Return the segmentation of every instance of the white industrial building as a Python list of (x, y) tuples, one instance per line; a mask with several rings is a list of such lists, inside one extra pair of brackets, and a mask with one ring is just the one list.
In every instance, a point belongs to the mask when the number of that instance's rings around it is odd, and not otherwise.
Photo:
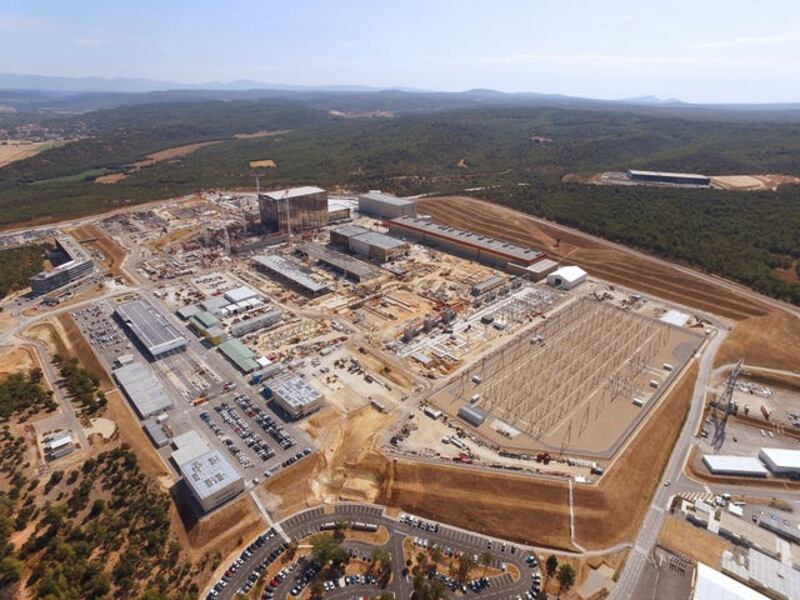
[(323, 401), (323, 394), (315, 388), (304, 378), (298, 375), (289, 375), (270, 381), (269, 388), (273, 397), (278, 405), (295, 418), (301, 418), (319, 409)]
[(759, 451), (759, 457), (774, 475), (800, 475), (800, 450), (796, 450), (781, 448), (761, 448)]
[(759, 593), (729, 576), (702, 563), (698, 562), (695, 574), (694, 591), (691, 600), (768, 600), (767, 596)]
[(766, 477), (769, 473), (762, 463), (757, 458), (753, 457), (726, 455), (704, 455), (702, 460), (711, 473), (717, 475), (745, 476), (756, 477)]
[(587, 280), (587, 272), (577, 266), (566, 266), (558, 269), (551, 273), (547, 277), (547, 284), (553, 287), (568, 290), (574, 288)]
[(224, 297), (231, 303), (234, 304), (255, 298), (259, 296), (258, 292), (247, 286), (240, 286), (224, 293)]
[(185, 464), (193, 460), (211, 450), (211, 448), (204, 438), (195, 430), (192, 429), (182, 434), (175, 436), (172, 440), (172, 445), (173, 451), (171, 457), (175, 464), (178, 466)]
[(412, 200), (406, 199), (383, 193), (378, 190), (371, 190), (370, 192), (360, 195), (358, 201), (358, 207), (359, 213), (385, 219), (392, 219), (405, 216), (416, 217), (416, 203)]
[(194, 498), (200, 505), (205, 512), (209, 512), (244, 491), (245, 486), (243, 478), (222, 454), (219, 450), (214, 449), (206, 452), (180, 465), (180, 471), (189, 490)]
[(160, 382), (146, 365), (137, 361), (113, 370), (113, 374), (120, 387), (142, 420), (162, 413), (172, 408), (173, 404)]
[(116, 309), (116, 314), (145, 350), (155, 359), (175, 351), (184, 349), (188, 342), (178, 331), (161, 311), (148, 301), (141, 299), (137, 299), (120, 304)]

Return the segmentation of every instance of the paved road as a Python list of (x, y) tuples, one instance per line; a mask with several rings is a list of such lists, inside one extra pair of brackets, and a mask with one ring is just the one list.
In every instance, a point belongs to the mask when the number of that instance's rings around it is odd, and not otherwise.
[[(491, 550), (495, 557), (493, 567), (499, 567), (501, 562), (516, 566), (522, 576), (515, 582), (508, 573), (494, 578), (491, 587), (481, 593), (480, 597), (485, 600), (497, 600), (514, 597), (530, 589), (530, 569), (524, 561), (528, 551), (520, 546), (506, 542), (506, 551), (501, 551), (503, 541), (441, 524), (438, 532), (426, 531), (387, 516), (382, 506), (354, 504), (340, 504), (331, 512), (327, 513), (321, 508), (310, 509), (294, 515), (281, 522), (280, 526), (291, 538), (296, 540), (318, 533), (321, 523), (340, 520), (361, 521), (383, 525), (390, 534), (390, 540), (383, 546), (391, 553), (393, 578), (385, 590), (394, 593), (396, 598), (408, 599), (412, 590), (412, 582), (400, 575), (405, 567), (402, 543), (407, 536), (424, 538), (444, 549), (448, 547), (469, 554), (480, 554), (487, 549), (490, 539), (493, 546)], [(255, 551), (253, 555), (233, 577), (219, 595), (221, 599), (234, 598), (236, 592), (245, 582), (255, 566), (284, 540), (277, 536)], [(360, 585), (337, 589), (325, 595), (332, 600), (362, 595), (376, 595), (376, 586)], [(287, 578), (276, 594), (278, 600), (287, 599), (291, 586), (291, 578)], [(373, 546), (366, 543), (349, 541), (343, 545), (358, 548), (360, 554)], [(510, 551), (515, 545), (515, 553)]]
[(714, 357), (727, 333), (724, 329), (720, 329), (704, 350), (699, 361), (699, 370), (694, 389), (689, 411), (679, 436), (652, 500), (650, 506), (622, 572), (610, 597), (619, 600), (632, 598), (638, 579), (653, 548), (666, 515), (669, 501), (674, 492), (671, 486), (664, 486), (665, 482), (673, 482), (680, 478), (685, 460), (693, 441), (694, 434), (702, 417), (705, 400), (706, 389), (712, 369)]

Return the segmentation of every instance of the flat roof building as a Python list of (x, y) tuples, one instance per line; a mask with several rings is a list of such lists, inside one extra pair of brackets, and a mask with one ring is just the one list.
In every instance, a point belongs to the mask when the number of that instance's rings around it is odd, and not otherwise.
[(315, 186), (304, 186), (258, 194), (259, 209), (262, 224), (266, 225), (271, 231), (294, 232), (327, 226), (328, 220), (328, 194), (326, 190)]
[(237, 303), (254, 298), (259, 296), (258, 292), (247, 286), (240, 286), (224, 293), (224, 297), (231, 303)]
[(545, 256), (541, 251), (519, 245), (474, 232), (435, 223), (428, 217), (400, 217), (389, 222), (390, 234), (413, 240), (461, 256), (503, 269), (510, 269), (512, 265), (526, 267)]
[(747, 476), (756, 477), (766, 477), (768, 473), (766, 468), (757, 458), (753, 457), (726, 455), (704, 455), (702, 460), (711, 473), (717, 475)]
[(359, 195), (358, 204), (359, 213), (383, 219), (391, 219), (406, 216), (412, 217), (416, 215), (416, 203), (412, 200), (383, 193), (378, 190), (371, 190), (370, 192)]
[(195, 459), (212, 449), (206, 441), (196, 430), (192, 429), (174, 437), (171, 444), (173, 449), (171, 457), (175, 465), (179, 466)]
[(174, 351), (184, 349), (187, 344), (187, 339), (181, 335), (164, 314), (152, 304), (142, 299), (137, 299), (119, 305), (116, 309), (116, 314), (140, 344), (154, 359)]
[(214, 449), (204, 453), (178, 467), (189, 490), (194, 498), (200, 505), (205, 512), (209, 512), (244, 491), (244, 481), (242, 477), (223, 455), (219, 450)]
[(800, 588), (800, 571), (754, 549), (750, 548), (746, 554), (732, 552), (728, 550), (724, 551), (722, 557), (722, 570), (751, 586), (768, 592), (770, 596), (763, 596), (752, 589), (753, 596), (745, 596), (747, 600), (751, 598), (759, 600), (763, 598), (779, 598), (783, 600), (795, 600), (798, 596), (797, 592)]
[(254, 256), (253, 260), (259, 269), (276, 278), (312, 296), (329, 292), (327, 285), (317, 281), (296, 262), (280, 255), (273, 254)]
[(230, 339), (219, 344), (218, 348), (223, 355), (237, 368), (242, 372), (246, 374), (257, 370), (259, 366), (256, 360), (256, 354), (249, 348), (236, 339)]
[(229, 331), (233, 337), (241, 337), (248, 334), (271, 326), (278, 323), (282, 320), (282, 311), (278, 309), (272, 309), (260, 315), (245, 319), (231, 325)]
[(95, 268), (94, 262), (89, 255), (76, 240), (69, 236), (61, 234), (55, 236), (54, 240), (56, 248), (54, 252), (50, 253), (51, 261), (57, 263), (51, 271), (43, 271), (29, 278), (29, 284), (34, 294), (39, 295), (48, 293), (75, 281), (93, 272)]
[(173, 403), (162, 386), (149, 367), (142, 363), (137, 361), (113, 370), (113, 374), (119, 385), (141, 419), (145, 419), (162, 413), (173, 407)]
[(347, 278), (358, 283), (379, 277), (382, 273), (381, 269), (369, 263), (337, 250), (312, 243), (304, 243), (298, 246), (298, 250), (311, 259), (326, 266), (343, 275)]
[(375, 259), (381, 262), (385, 262), (408, 252), (409, 246), (407, 242), (358, 225), (348, 224), (330, 231), (330, 244), (346, 249), (356, 254)]
[(704, 175), (691, 173), (681, 173), (638, 170), (628, 170), (628, 175), (631, 180), (658, 183), (706, 186), (710, 186), (710, 178)]
[(766, 597), (729, 576), (698, 561), (695, 575), (694, 590), (691, 600), (770, 600)]
[(315, 388), (301, 375), (290, 374), (272, 380), (269, 385), (269, 389), (278, 405), (295, 418), (301, 418), (319, 409), (323, 401), (323, 394)]
[(760, 458), (773, 474), (785, 476), (795, 476), (800, 475), (800, 450), (780, 448), (761, 448), (759, 451)]

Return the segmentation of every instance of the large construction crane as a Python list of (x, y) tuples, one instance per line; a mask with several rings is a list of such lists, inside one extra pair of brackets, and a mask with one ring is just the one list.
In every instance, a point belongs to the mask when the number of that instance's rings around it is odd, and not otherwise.
[(725, 389), (721, 397), (715, 401), (712, 416), (714, 428), (713, 446), (716, 452), (719, 450), (724, 442), (725, 436), (725, 429), (729, 415), (733, 413), (735, 409), (732, 397), (738, 379), (745, 363), (740, 359), (733, 369), (727, 380)]

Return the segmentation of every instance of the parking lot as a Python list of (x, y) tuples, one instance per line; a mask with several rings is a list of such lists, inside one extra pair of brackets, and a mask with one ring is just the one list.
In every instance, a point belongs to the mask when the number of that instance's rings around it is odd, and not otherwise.
[[(314, 447), (304, 432), (284, 420), (246, 380), (213, 349), (204, 347), (186, 328), (180, 330), (190, 342), (186, 349), (173, 352), (154, 361), (149, 359), (129, 337), (113, 316), (115, 301), (102, 301), (73, 313), (73, 317), (87, 339), (110, 371), (121, 356), (128, 354), (149, 366), (173, 401), (174, 407), (168, 411), (168, 418), (162, 425), (169, 438), (193, 429), (229, 456), (250, 485), (255, 485), (295, 462), (311, 454)], [(167, 464), (172, 451), (168, 445), (158, 450)]]
[[(375, 580), (360, 576), (344, 576), (336, 580), (324, 581), (325, 597), (334, 600), (363, 596), (374, 596), (386, 591), (398, 598), (408, 598), (413, 590), (412, 579), (404, 560), (403, 543), (406, 538), (415, 540), (420, 548), (436, 544), (447, 556), (456, 557), (463, 553), (470, 555), (477, 561), (481, 553), (487, 550), (494, 556), (490, 566), (502, 571), (497, 577), (482, 577), (460, 585), (443, 572), (432, 575), (444, 582), (449, 597), (475, 596), (485, 600), (532, 600), (542, 582), (537, 558), (511, 543), (474, 534), (410, 515), (402, 515), (396, 520), (385, 515), (382, 507), (372, 505), (342, 504), (330, 512), (318, 507), (293, 515), (278, 526), (291, 540), (300, 541), (327, 529), (331, 522), (355, 522), (385, 527), (391, 536), (383, 547), (391, 554), (392, 578), (382, 590)], [(251, 591), (264, 573), (263, 562), (274, 555), (276, 549), (286, 543), (285, 539), (273, 535), (268, 542), (254, 542), (235, 559), (208, 593), (208, 598), (234, 598), (240, 590), (245, 593)], [(316, 574), (308, 560), (300, 569), (284, 572), (284, 578), (277, 577), (267, 583), (261, 596), (262, 600), (290, 600), (301, 595)], [(375, 546), (366, 542), (346, 539), (342, 544), (352, 558), (368, 561)], [(510, 573), (511, 564), (521, 573), (517, 581)]]

